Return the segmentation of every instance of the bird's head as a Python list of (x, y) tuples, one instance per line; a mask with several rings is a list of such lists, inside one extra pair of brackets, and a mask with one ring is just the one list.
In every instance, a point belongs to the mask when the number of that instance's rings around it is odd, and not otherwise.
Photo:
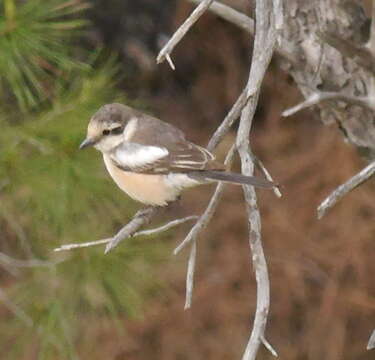
[(79, 148), (82, 149), (89, 146), (93, 146), (102, 152), (109, 152), (123, 141), (123, 132), (126, 125), (132, 115), (132, 110), (130, 107), (117, 103), (112, 104), (108, 104), (101, 107), (91, 118), (88, 125), (86, 139), (81, 143)]

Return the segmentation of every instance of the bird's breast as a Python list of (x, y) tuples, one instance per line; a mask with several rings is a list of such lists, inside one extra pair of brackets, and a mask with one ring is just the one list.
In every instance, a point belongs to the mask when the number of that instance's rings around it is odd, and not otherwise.
[(183, 188), (195, 185), (197, 182), (193, 180), (188, 181), (183, 174), (177, 174), (159, 175), (135, 173), (121, 170), (116, 166), (108, 155), (104, 154), (103, 155), (104, 162), (109, 173), (115, 182), (119, 187), (122, 190), (135, 200), (148, 205), (159, 206), (164, 206), (177, 199)]

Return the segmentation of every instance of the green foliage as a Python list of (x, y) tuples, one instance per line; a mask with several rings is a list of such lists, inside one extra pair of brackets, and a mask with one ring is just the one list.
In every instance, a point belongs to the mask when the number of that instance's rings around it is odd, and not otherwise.
[(87, 4), (81, 1), (41, 0), (26, 1), (19, 5), (15, 6), (15, 0), (2, 0), (0, 4), (0, 9), (4, 11), (0, 15), (0, 47), (1, 51), (0, 62), (1, 85), (5, 94), (10, 91), (16, 98), (19, 105), (23, 111), (38, 105), (41, 100), (50, 99), (55, 96), (54, 82), (56, 78), (67, 78), (70, 72), (78, 67), (84, 67), (83, 63), (72, 58), (72, 41), (79, 35), (87, 21), (75, 17), (80, 12), (87, 8)]
[[(77, 344), (83, 341), (85, 328), (94, 326), (101, 320), (110, 318), (120, 326), (119, 319), (136, 315), (144, 299), (159, 288), (153, 273), (153, 266), (162, 259), (166, 252), (164, 246), (156, 240), (132, 239), (112, 253), (104, 256), (102, 247), (77, 250), (66, 253), (54, 253), (52, 249), (64, 243), (88, 241), (110, 236), (130, 218), (135, 211), (134, 204), (114, 185), (105, 172), (99, 153), (93, 150), (78, 151), (78, 145), (84, 137), (88, 119), (102, 104), (116, 101), (126, 102), (124, 95), (115, 86), (121, 72), (114, 57), (109, 55), (105, 61), (95, 54), (85, 61), (85, 66), (72, 66), (79, 63), (69, 57), (75, 47), (64, 48), (51, 43), (66, 36), (86, 21), (78, 19), (70, 20), (78, 2), (30, 0), (12, 8), (13, 1), (7, 1), (6, 14), (0, 21), (0, 53), (9, 52), (0, 62), (1, 79), (17, 97), (22, 109), (5, 104), (9, 99), (4, 93), (0, 95), (0, 160), (0, 251), (21, 259), (39, 258), (51, 262), (52, 266), (31, 268), (16, 279), (9, 276), (0, 277), (0, 288), (12, 302), (31, 318), (32, 325), (15, 316), (0, 322), (0, 346), (7, 359), (19, 359), (24, 353), (37, 354), (37, 359), (78, 359)], [(38, 54), (59, 70), (53, 75), (32, 62), (33, 55)], [(46, 96), (44, 84), (45, 79), (53, 81), (53, 92), (48, 94), (49, 102), (42, 107), (36, 106), (41, 98)], [(54, 76), (60, 71), (65, 74), (62, 78)], [(33, 112), (27, 111), (29, 105), (34, 105)]]

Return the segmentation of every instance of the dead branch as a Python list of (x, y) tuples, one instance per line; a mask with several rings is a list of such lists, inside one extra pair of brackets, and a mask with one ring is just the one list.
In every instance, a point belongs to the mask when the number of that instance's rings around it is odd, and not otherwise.
[(369, 339), (367, 346), (367, 350), (371, 350), (375, 348), (375, 329), (374, 329)]
[(287, 117), (293, 115), (298, 112), (309, 107), (316, 105), (325, 101), (334, 100), (340, 100), (350, 104), (362, 106), (371, 110), (375, 110), (375, 105), (372, 100), (368, 97), (362, 96), (353, 96), (339, 92), (325, 92), (316, 90), (304, 101), (282, 112), (282, 117)]
[(150, 207), (138, 211), (129, 223), (124, 226), (111, 240), (106, 246), (105, 250), (105, 254), (106, 254), (115, 247), (123, 240), (131, 236), (141, 227), (148, 223), (155, 214), (159, 209), (155, 207)]
[[(240, 124), (237, 135), (237, 148), (240, 156), (242, 173), (249, 176), (253, 175), (254, 171), (254, 165), (251, 154), (249, 140), (249, 136), (259, 96), (261, 84), (271, 59), (276, 43), (277, 36), (275, 24), (275, 17), (279, 18), (283, 15), (274, 11), (282, 11), (275, 1), (270, 0), (256, 1), (256, 28), (253, 53), (248, 83), (250, 88), (248, 93), (251, 97), (242, 112), (241, 117)], [(267, 320), (270, 300), (269, 293), (269, 282), (267, 265), (264, 254), (261, 239), (261, 220), (259, 210), (257, 204), (257, 197), (254, 187), (250, 186), (243, 186), (244, 194), (248, 216), (249, 230), (249, 241), (252, 254), (252, 261), (256, 276), (257, 286), (257, 303), (253, 329), (243, 356), (243, 360), (255, 360), (260, 345), (263, 341)]]
[[(188, 221), (195, 220), (199, 217), (197, 216), (189, 216), (184, 218), (171, 221), (159, 227), (152, 229), (135, 232), (131, 237), (144, 236), (148, 236), (164, 232), (172, 228)], [(54, 249), (55, 252), (64, 251), (75, 249), (88, 247), (100, 245), (107, 244), (112, 241), (112, 238), (108, 238), (99, 240), (82, 243), (78, 243), (66, 244)]]
[[(221, 18), (237, 26), (252, 35), (254, 35), (255, 22), (252, 18), (234, 9), (229, 6), (215, 0), (209, 8), (209, 12), (210, 11)], [(279, 17), (277, 20), (277, 31), (278, 35), (277, 37), (279, 46), (276, 49), (276, 54), (288, 62), (293, 64), (297, 64), (298, 60), (296, 57), (295, 53), (289, 44), (285, 43), (281, 46), (281, 42), (282, 38), (280, 29), (283, 23), (283, 19)], [(198, 4), (203, 2), (205, 0), (185, 0), (191, 3)], [(282, 0), (276, 0), (277, 4), (275, 5), (279, 8), (283, 7), (282, 6)]]
[(375, 16), (375, 1), (373, 1), (372, 4), (372, 18), (371, 25), (369, 43), (368, 41), (367, 47), (371, 53), (374, 58), (375, 56)]
[(357, 174), (345, 183), (341, 185), (328, 196), (319, 206), (317, 210), (318, 215), (318, 219), (321, 219), (330, 208), (331, 208), (340, 200), (351, 191), (369, 179), (374, 175), (375, 171), (375, 162), (374, 161)]
[(175, 70), (175, 67), (172, 61), (170, 56), (175, 46), (179, 43), (189, 30), (198, 20), (203, 14), (210, 6), (214, 0), (203, 0), (173, 35), (163, 48), (162, 48), (157, 57), (157, 63), (160, 64), (166, 59), (173, 70)]
[[(194, 283), (194, 278), (196, 259), (196, 242), (199, 235), (208, 225), (214, 214), (221, 199), (225, 184), (221, 182), (217, 185), (214, 193), (205, 211), (193, 227), (185, 238), (181, 243), (174, 251), (175, 256), (183, 248), (192, 241), (192, 244), (189, 256), (187, 273), (186, 282), (186, 296), (184, 310), (191, 308)], [(225, 161), (225, 165), (229, 168), (231, 165), (235, 152), (235, 148), (234, 144), (228, 153)]]
[[(247, 32), (254, 35), (254, 29), (255, 27), (254, 20), (242, 13), (226, 5), (216, 1), (214, 1), (210, 7), (210, 11), (229, 22), (233, 23)], [(196, 4), (200, 4), (204, 0), (187, 0), (190, 2)]]

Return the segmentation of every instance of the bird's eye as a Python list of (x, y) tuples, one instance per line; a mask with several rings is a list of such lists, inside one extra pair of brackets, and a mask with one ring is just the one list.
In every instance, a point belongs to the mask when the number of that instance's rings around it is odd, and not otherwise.
[(111, 130), (111, 134), (113, 134), (118, 135), (116, 134), (121, 134), (123, 130), (121, 126), (119, 127), (114, 128)]
[(102, 133), (105, 137), (105, 135), (109, 135), (110, 134), (110, 130), (106, 129), (102, 131)]

